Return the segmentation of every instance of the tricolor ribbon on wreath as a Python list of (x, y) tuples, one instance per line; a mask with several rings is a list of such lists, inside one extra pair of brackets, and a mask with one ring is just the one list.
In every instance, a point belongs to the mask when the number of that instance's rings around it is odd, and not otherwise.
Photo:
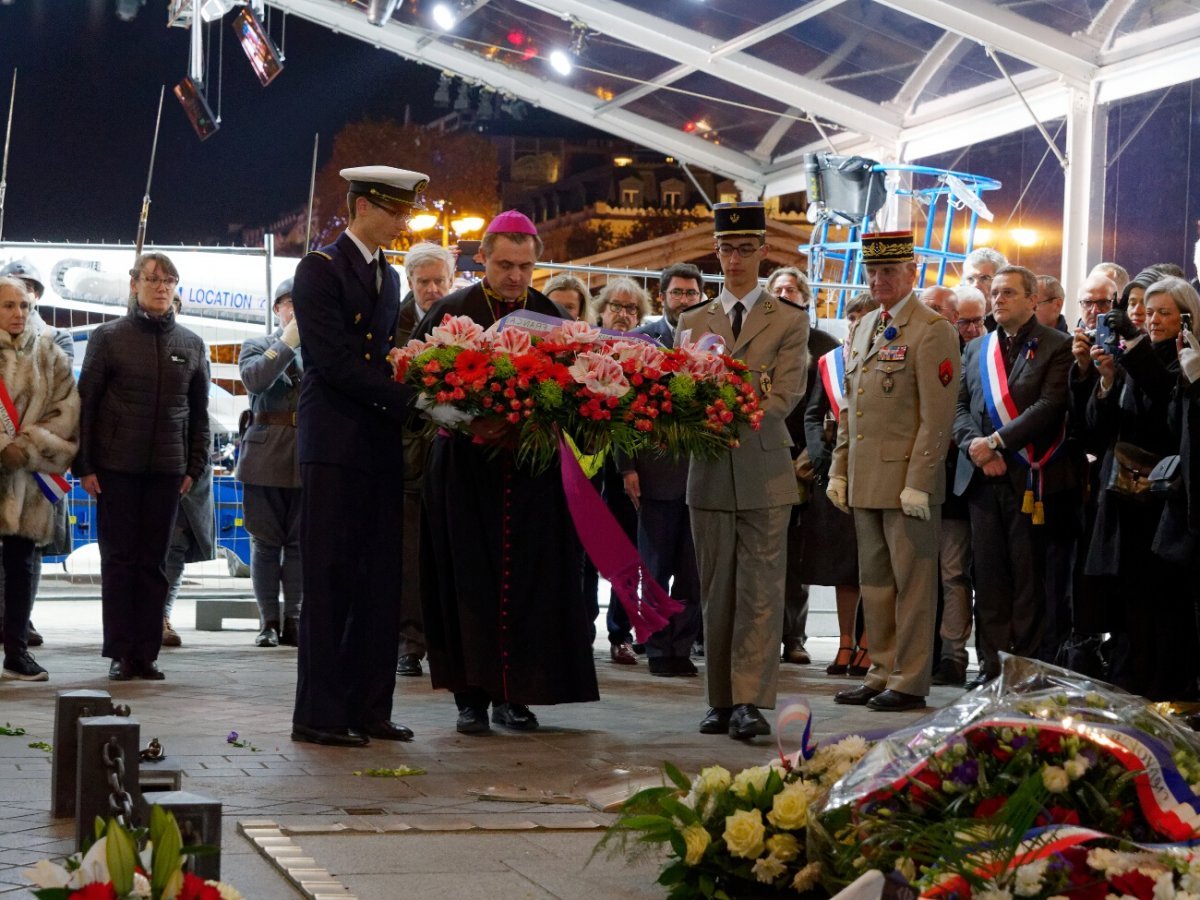
[[(64, 498), (70, 492), (70, 484), (62, 474), (32, 472), (33, 479), (52, 506)], [(20, 430), (20, 415), (2, 378), (0, 381), (0, 426), (10, 438), (15, 438)]]
[(839, 415), (845, 404), (845, 362), (844, 349), (840, 346), (822, 355), (818, 360), (818, 369), (831, 409), (835, 415)]
[[(982, 337), (982, 348), (978, 358), (986, 408), (995, 429), (999, 430), (1017, 418), (1019, 413), (1009, 391), (1007, 371), (997, 332), (989, 332)], [(1027, 483), (1021, 509), (1022, 513), (1031, 514), (1034, 526), (1044, 524), (1044, 469), (1061, 451), (1065, 443), (1066, 427), (1065, 421), (1060, 431), (1045, 453), (1038, 456), (1032, 444), (1017, 449), (1014, 456), (1028, 468)]]

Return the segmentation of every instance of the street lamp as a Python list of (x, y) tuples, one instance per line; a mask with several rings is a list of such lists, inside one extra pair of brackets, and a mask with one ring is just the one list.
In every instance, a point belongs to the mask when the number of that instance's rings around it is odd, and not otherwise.
[(409, 222), (410, 230), (420, 233), (436, 228), (441, 229), (441, 244), (448, 247), (451, 230), (459, 238), (481, 229), (485, 223), (485, 219), (477, 216), (457, 216), (451, 220), (452, 211), (444, 200), (431, 202), (431, 209), (413, 216)]
[(474, 216), (466, 216), (451, 221), (450, 226), (457, 236), (464, 236), (479, 230), (483, 227), (485, 221), (482, 217)]

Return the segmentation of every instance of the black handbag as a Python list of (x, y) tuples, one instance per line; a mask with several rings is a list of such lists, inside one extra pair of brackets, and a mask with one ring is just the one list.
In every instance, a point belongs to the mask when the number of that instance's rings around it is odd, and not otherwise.
[(1126, 499), (1144, 502), (1156, 498), (1171, 490), (1171, 484), (1179, 479), (1178, 456), (1164, 457), (1151, 453), (1131, 443), (1118, 441), (1114, 446), (1111, 466), (1105, 490)]

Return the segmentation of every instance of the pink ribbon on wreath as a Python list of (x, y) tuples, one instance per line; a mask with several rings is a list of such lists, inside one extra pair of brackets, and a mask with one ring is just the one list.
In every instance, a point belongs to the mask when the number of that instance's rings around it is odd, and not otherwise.
[(667, 625), (671, 616), (683, 609), (682, 605), (668, 594), (651, 575), (634, 546), (580, 467), (579, 462), (564, 438), (559, 441), (561, 478), (569, 510), (581, 543), (600, 575), (610, 582), (614, 592), (627, 612), (638, 642), (643, 643), (653, 634)]

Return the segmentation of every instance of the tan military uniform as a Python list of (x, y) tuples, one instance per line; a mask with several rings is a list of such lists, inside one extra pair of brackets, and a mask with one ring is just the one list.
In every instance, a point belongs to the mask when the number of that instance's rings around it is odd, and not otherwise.
[(723, 708), (749, 703), (766, 709), (775, 707), (786, 572), (786, 531), (792, 505), (799, 501), (789, 448), (793, 445), (784, 421), (803, 393), (807, 377), (808, 314), (799, 308), (760, 291), (735, 341), (728, 317), (718, 299), (689, 311), (682, 316), (677, 334), (693, 342), (708, 332), (721, 336), (731, 355), (746, 363), (765, 412), (760, 431), (742, 433), (740, 445), (715, 460), (692, 460), (687, 492), (700, 575), (705, 641), (707, 692), (709, 705)]
[[(925, 696), (929, 691), (937, 589), (940, 507), (945, 495), (945, 459), (951, 438), (960, 378), (958, 338), (954, 327), (911, 294), (893, 309), (892, 338), (878, 332), (881, 310), (871, 311), (858, 323), (846, 368), (846, 405), (840, 419), (830, 476), (847, 477), (849, 502), (855, 518), (865, 622), (873, 664), (863, 683), (872, 688)], [(931, 518), (926, 521), (903, 515), (899, 496), (906, 486), (929, 493)]]

